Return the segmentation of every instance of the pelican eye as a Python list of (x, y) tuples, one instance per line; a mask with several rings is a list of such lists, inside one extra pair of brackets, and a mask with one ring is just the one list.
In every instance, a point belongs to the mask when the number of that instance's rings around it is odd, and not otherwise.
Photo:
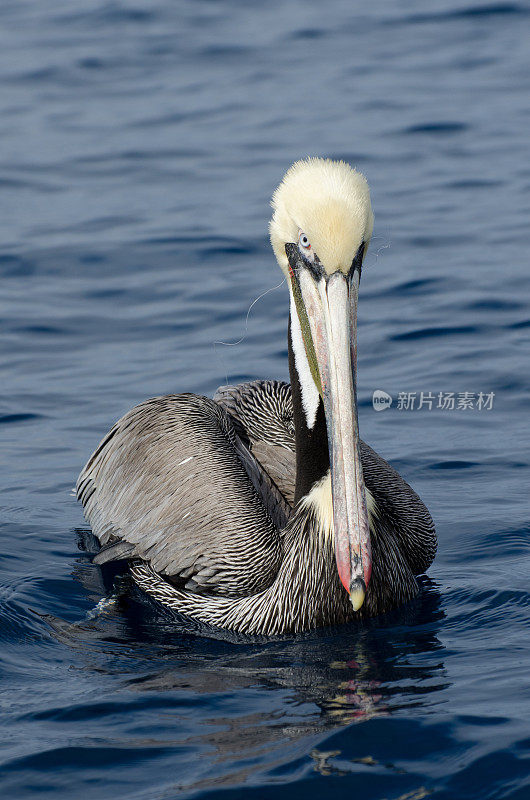
[(308, 238), (306, 234), (301, 231), (300, 230), (298, 239), (299, 245), (302, 249), (306, 251), (310, 251), (311, 249), (311, 245)]
[(298, 243), (298, 247), (300, 252), (304, 257), (307, 261), (313, 262), (315, 258), (315, 255), (308, 237), (302, 230), (299, 230)]

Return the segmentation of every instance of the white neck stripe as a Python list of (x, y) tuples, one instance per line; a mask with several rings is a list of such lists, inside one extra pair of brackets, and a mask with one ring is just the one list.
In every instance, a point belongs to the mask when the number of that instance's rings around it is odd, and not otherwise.
[(301, 386), (302, 402), (308, 428), (311, 429), (314, 427), (320, 399), (319, 393), (313, 379), (308, 361), (304, 344), (299, 320), (294, 299), (290, 290), (291, 331), (291, 338), (296, 368)]

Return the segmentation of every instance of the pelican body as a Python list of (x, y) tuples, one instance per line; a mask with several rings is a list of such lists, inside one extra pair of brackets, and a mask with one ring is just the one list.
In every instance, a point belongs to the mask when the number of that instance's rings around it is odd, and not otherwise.
[(135, 582), (156, 601), (201, 622), (243, 633), (271, 635), (296, 632), (380, 614), (413, 598), (420, 589), (416, 578), (430, 566), (437, 548), (433, 522), (424, 504), (397, 472), (359, 438), (356, 393), (357, 305), (362, 262), (372, 234), (373, 219), (368, 186), (363, 176), (344, 162), (312, 158), (293, 165), (274, 194), (270, 236), (276, 258), (287, 279), (290, 295), (288, 342), (290, 385), (272, 380), (221, 387), (212, 400), (188, 393), (148, 399), (121, 418), (99, 445), (78, 478), (77, 496), (101, 548), (95, 563), (126, 559)]

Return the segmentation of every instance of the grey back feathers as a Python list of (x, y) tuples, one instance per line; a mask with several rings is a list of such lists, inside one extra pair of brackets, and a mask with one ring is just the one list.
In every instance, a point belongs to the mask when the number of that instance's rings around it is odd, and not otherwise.
[[(219, 389), (213, 401), (193, 394), (170, 395), (143, 402), (119, 420), (96, 450), (79, 477), (76, 493), (102, 549), (95, 562), (129, 558), (133, 576), (142, 589), (164, 604), (204, 622), (249, 633), (282, 633), (351, 620), (355, 615), (337, 575), (332, 543), (315, 534), (311, 519), (298, 508), (292, 510), (295, 479), (295, 448), (291, 386), (277, 381), (260, 381)], [(436, 550), (434, 527), (426, 507), (404, 480), (367, 445), (361, 442), (361, 455), (365, 482), (378, 507), (372, 523), (373, 572), (361, 616), (379, 613), (413, 596), (417, 591), (416, 576), (430, 565)]]
[(219, 387), (213, 399), (226, 410), (240, 438), (247, 443), (263, 471), (278, 488), (288, 504), (288, 517), (294, 501), (295, 458), (295, 435), (291, 389), (289, 384), (277, 381), (259, 380), (239, 385)]
[[(244, 462), (237, 452), (242, 449), (228, 415), (214, 401), (190, 394), (156, 398), (143, 403), (130, 411), (116, 424), (81, 474), (78, 485), (78, 495), (84, 506), (87, 519), (104, 549), (96, 561), (102, 562), (120, 556), (137, 557), (149, 562), (155, 571), (182, 584), (190, 591), (212, 591), (232, 598), (258, 591), (272, 582), (283, 557), (279, 532), (247, 474)], [(250, 463), (252, 456), (247, 449), (244, 460)]]

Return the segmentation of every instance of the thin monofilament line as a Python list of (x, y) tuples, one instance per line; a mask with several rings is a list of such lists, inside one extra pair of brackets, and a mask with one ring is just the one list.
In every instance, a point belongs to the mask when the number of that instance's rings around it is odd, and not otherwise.
[(245, 326), (245, 331), (242, 337), (238, 340), (234, 342), (227, 342), (219, 340), (213, 342), (214, 346), (220, 344), (218, 345), (231, 346), (235, 346), (243, 342), (246, 337), (248, 333), (248, 323), (251, 310), (255, 306), (257, 302), (271, 292), (280, 288), (285, 282), (285, 277), (279, 284), (274, 287), (269, 288), (257, 297), (250, 305), (246, 315)]
[[(264, 297), (271, 292), (280, 288), (285, 282), (285, 277), (279, 284), (266, 290), (255, 299), (254, 300), (249, 307), (246, 316), (244, 333), (240, 339), (234, 342), (228, 342), (217, 340), (213, 342), (214, 351), (217, 353), (216, 348), (217, 345), (221, 345), (231, 347), (241, 344), (246, 338), (248, 334), (248, 326), (250, 313), (255, 305)], [(226, 384), (228, 384), (228, 374), (225, 373)]]
[[(391, 248), (391, 244), (392, 243), (388, 242), (385, 244), (380, 245), (377, 249), (373, 254), (374, 257), (376, 261), (378, 260), (380, 255), (383, 250)], [(372, 242), (373, 240), (379, 238), (383, 238), (381, 237), (372, 236)]]

